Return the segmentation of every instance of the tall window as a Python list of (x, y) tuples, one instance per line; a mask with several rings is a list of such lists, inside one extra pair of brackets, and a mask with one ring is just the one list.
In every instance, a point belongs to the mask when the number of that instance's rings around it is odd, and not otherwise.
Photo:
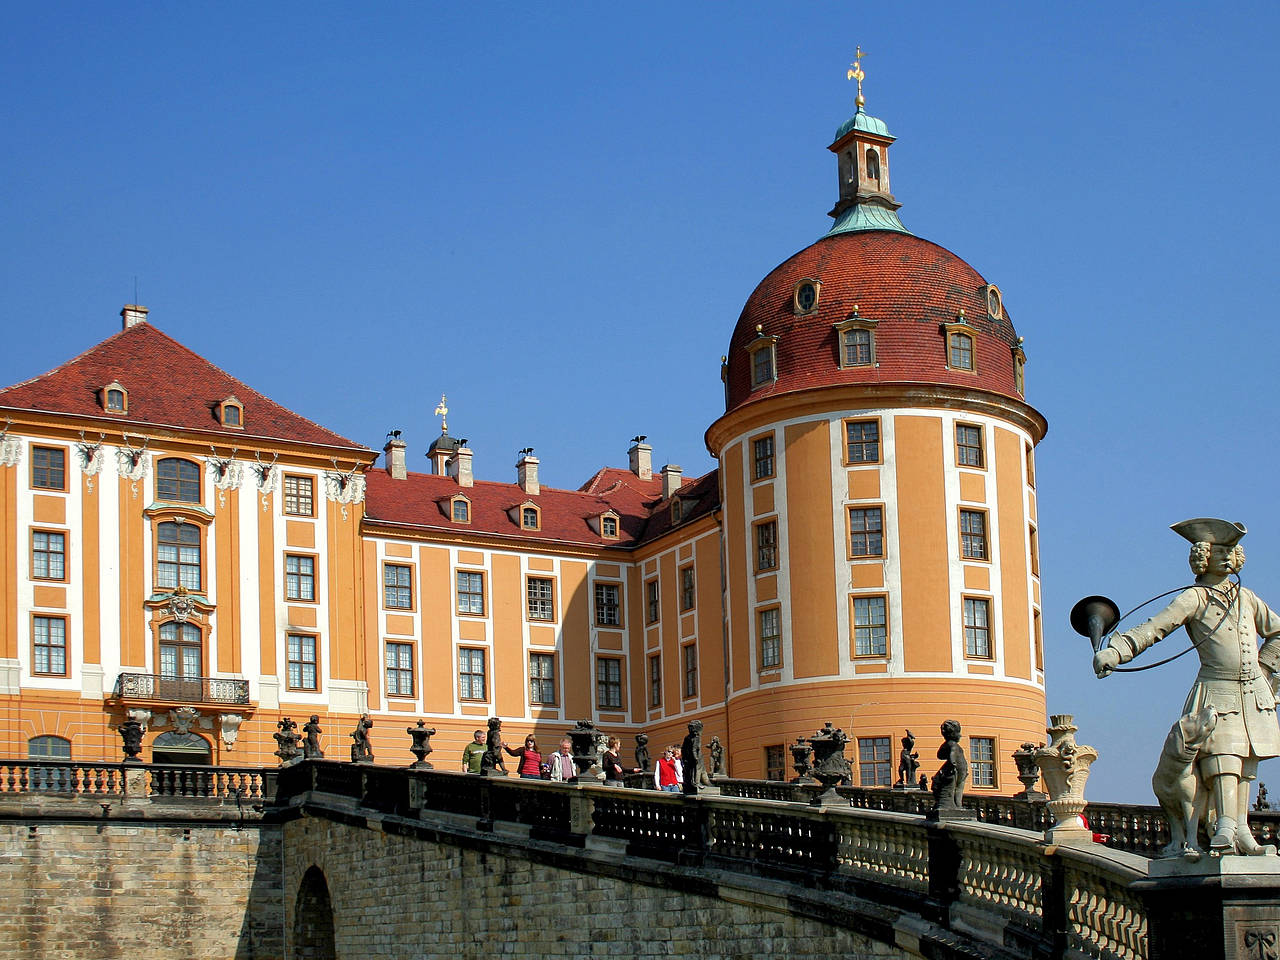
[(890, 737), (873, 737), (865, 738), (859, 737), (858, 741), (860, 786), (864, 787), (877, 786), (890, 786), (892, 782), (890, 764)]
[(772, 781), (782, 781), (786, 779), (785, 771), (786, 767), (785, 759), (786, 753), (785, 745), (778, 744), (764, 746), (765, 758), (765, 779)]
[(983, 787), (996, 787), (995, 768), (995, 738), (983, 737), (970, 737), (970, 758), (971, 778), (974, 786)]
[(461, 614), (478, 615), (484, 615), (484, 576), (482, 572), (466, 571), (458, 571), (456, 576), (457, 590), (457, 612)]
[(867, 508), (853, 508), (849, 509), (850, 533), (850, 553), (852, 557), (880, 557), (884, 555), (883, 542), (883, 522), (882, 507), (869, 507)]
[(315, 587), (314, 557), (295, 555), (286, 555), (286, 599), (292, 600), (311, 601), (316, 600)]
[(870, 330), (863, 328), (852, 328), (844, 331), (842, 338), (843, 356), (843, 366), (848, 367), (870, 365), (872, 361), (872, 334)]
[(866, 160), (866, 171), (868, 180), (878, 187), (880, 183), (880, 164), (878, 151), (873, 147), (868, 147), (865, 154)]
[(283, 481), (284, 489), (284, 514), (309, 517), (314, 515), (314, 483), (313, 478), (296, 476), (285, 476)]
[(649, 686), (649, 705), (654, 708), (662, 706), (662, 682), (661, 655), (655, 655), (648, 658)]
[(65, 676), (67, 672), (67, 651), (66, 620), (61, 617), (34, 616), (32, 621), (33, 641), (33, 673), (41, 675), (56, 676)]
[(160, 658), (160, 674), (163, 678), (176, 679), (195, 679), (201, 677), (202, 657), (202, 636), (198, 627), (190, 623), (167, 622), (161, 625), (159, 650)]
[(974, 425), (956, 424), (956, 440), (957, 462), (958, 466), (967, 466), (980, 468), (984, 466), (984, 461), (982, 437), (982, 428)]
[(966, 656), (978, 658), (990, 658), (992, 654), (989, 620), (990, 608), (990, 601), (983, 598), (965, 598), (963, 602)]
[(64, 449), (32, 446), (31, 484), (33, 488), (57, 490), (65, 490), (65, 463), (66, 453)]
[(192, 503), (200, 503), (200, 478), (199, 469), (194, 462), (175, 458), (167, 458), (159, 461), (156, 468), (156, 495), (158, 500)]
[(554, 605), (553, 582), (550, 578), (530, 577), (526, 580), (528, 619), (548, 621), (554, 620)]
[(451, 510), (452, 520), (456, 522), (465, 523), (470, 523), (470, 505), (468, 501), (462, 498), (457, 498), (452, 501)]
[(622, 702), (621, 661), (617, 658), (601, 657), (597, 659), (597, 707), (608, 709), (621, 709)]
[(595, 609), (595, 621), (598, 626), (620, 626), (620, 589), (618, 584), (596, 582), (594, 587)]
[(486, 696), (485, 650), (476, 648), (459, 648), (459, 670), (460, 698), (464, 700), (485, 700)]
[(960, 510), (960, 518), (962, 557), (969, 559), (977, 559), (984, 560), (988, 559), (986, 523), (986, 515), (984, 511), (966, 510)]
[(854, 652), (856, 656), (885, 656), (887, 652), (887, 630), (886, 601), (884, 596), (854, 597), (853, 607), (854, 631)]
[(846, 422), (846, 459), (848, 463), (879, 463), (880, 455), (879, 421), (875, 420), (856, 420)]
[(968, 334), (960, 333), (951, 333), (949, 337), (949, 364), (953, 369), (974, 370), (973, 339)]
[(781, 665), (780, 643), (780, 612), (778, 608), (769, 608), (758, 612), (757, 616), (760, 651), (760, 669), (771, 669)]
[(201, 555), (201, 529), (194, 524), (169, 521), (157, 524), (157, 587), (172, 590), (180, 585), (193, 592), (200, 592), (202, 588)]
[(412, 566), (398, 564), (387, 563), (383, 564), (384, 607), (391, 609), (412, 609), (413, 605), (412, 588)]
[(687, 699), (695, 698), (698, 694), (698, 661), (696, 644), (687, 644), (682, 648), (683, 654), (683, 696)]
[(771, 344), (765, 343), (755, 349), (752, 355), (752, 386), (756, 387), (774, 380), (773, 350)]
[(1030, 566), (1032, 576), (1040, 576), (1038, 550), (1038, 538), (1037, 529), (1033, 526), (1028, 526), (1028, 539)]
[(537, 508), (533, 507), (523, 507), (521, 513), (523, 529), (535, 530), (539, 529), (539, 512)]
[(318, 690), (317, 638), (313, 635), (301, 634), (288, 634), (287, 639), (287, 684), (290, 689), (301, 690)]
[(756, 571), (774, 570), (778, 566), (777, 551), (777, 521), (768, 521), (755, 526), (756, 552)]
[(774, 434), (770, 434), (752, 440), (753, 462), (753, 479), (757, 480), (774, 476), (775, 472), (775, 461)]
[(65, 534), (56, 532), (34, 531), (32, 537), (32, 560), (31, 577), (39, 579), (65, 580)]
[(686, 611), (694, 608), (696, 599), (696, 589), (694, 571), (693, 566), (687, 566), (680, 569), (680, 594), (681, 610)]
[(412, 697), (414, 693), (414, 671), (413, 644), (388, 641), (385, 645), (385, 661), (386, 687), (388, 696), (399, 696)]
[(536, 704), (552, 705), (556, 703), (555, 666), (555, 658), (553, 654), (533, 653), (530, 657), (529, 665), (530, 673), (530, 702)]
[(1014, 357), (1014, 367), (1015, 389), (1020, 395), (1025, 394), (1025, 361), (1020, 357)]
[(655, 579), (645, 583), (646, 599), (646, 617), (648, 623), (656, 623), (660, 616), (660, 604), (659, 581)]

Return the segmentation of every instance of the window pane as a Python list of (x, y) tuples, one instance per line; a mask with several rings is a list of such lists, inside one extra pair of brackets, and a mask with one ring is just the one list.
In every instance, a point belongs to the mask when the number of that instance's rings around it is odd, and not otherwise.
[(615, 626), (620, 624), (619, 588), (616, 584), (596, 583), (595, 588), (596, 621), (597, 625)]
[(554, 620), (553, 590), (553, 583), (550, 579), (530, 577), (527, 581), (527, 605), (528, 615), (531, 620)]
[(32, 447), (32, 486), (38, 488), (62, 490), (65, 484), (65, 451), (56, 448)]
[(855, 656), (884, 656), (887, 652), (886, 604), (884, 596), (858, 597), (854, 599), (854, 628)]
[(759, 611), (758, 618), (758, 631), (760, 646), (760, 665), (762, 669), (780, 666), (780, 611), (776, 608)]
[(844, 338), (844, 366), (870, 365), (871, 361), (871, 332), (863, 329), (853, 329), (845, 331)]
[(457, 574), (457, 611), (463, 614), (484, 615), (484, 600), (483, 573), (460, 571)]
[(753, 440), (754, 469), (752, 474), (756, 480), (774, 475), (774, 437), (770, 435)]
[(860, 784), (864, 787), (873, 786), (891, 786), (890, 753), (890, 739), (886, 737), (858, 738)]
[(172, 458), (159, 461), (156, 471), (156, 497), (161, 500), (196, 503), (200, 502), (199, 468), (193, 462)]
[(387, 642), (385, 649), (385, 663), (388, 695), (413, 696), (413, 644)]
[(878, 462), (880, 458), (879, 447), (879, 422), (875, 420), (865, 420), (863, 421), (851, 421), (846, 424), (846, 458), (849, 463), (866, 462)]
[(284, 512), (290, 515), (309, 516), (313, 515), (313, 479), (307, 477), (285, 476), (284, 481)]
[(876, 557), (883, 556), (882, 508), (853, 508), (849, 510), (851, 538), (850, 550), (853, 557)]

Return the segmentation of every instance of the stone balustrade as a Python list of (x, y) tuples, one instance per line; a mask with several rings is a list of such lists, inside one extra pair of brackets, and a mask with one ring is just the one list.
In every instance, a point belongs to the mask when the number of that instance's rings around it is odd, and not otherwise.
[(217, 802), (229, 800), (262, 804), (274, 795), (275, 770), (253, 767), (127, 763), (84, 763), (61, 760), (0, 760), (0, 794), (25, 794), (53, 797), (207, 800)]

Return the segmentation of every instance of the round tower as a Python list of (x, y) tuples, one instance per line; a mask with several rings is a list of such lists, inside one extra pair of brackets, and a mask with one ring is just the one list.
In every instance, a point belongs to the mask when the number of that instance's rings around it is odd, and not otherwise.
[(890, 134), (884, 122), (865, 114), (860, 90), (856, 114), (840, 127), (829, 149), (836, 155), (839, 189), (830, 232), (771, 271), (747, 299), (723, 362), (726, 411), (706, 432), (707, 449), (719, 460), (723, 505), (730, 768), (735, 776), (765, 776), (785, 745), (831, 721), (854, 738), (851, 753), (857, 784), (896, 782), (900, 740), (909, 728), (918, 738), (923, 772), (932, 773), (940, 721), (958, 719), (973, 768), (972, 790), (1009, 794), (1020, 789), (1011, 755), (1024, 741), (1042, 741), (1045, 715), (1033, 451), (1048, 424), (1024, 399), (1024, 353), (999, 290), (959, 257), (905, 229), (889, 186)]

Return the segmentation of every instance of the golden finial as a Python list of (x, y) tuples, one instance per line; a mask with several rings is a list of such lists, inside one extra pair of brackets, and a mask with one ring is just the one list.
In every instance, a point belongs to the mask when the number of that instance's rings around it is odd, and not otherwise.
[(862, 82), (865, 77), (865, 74), (861, 67), (860, 62), (867, 55), (861, 50), (860, 45), (856, 47), (855, 59), (847, 73), (847, 79), (852, 79), (857, 81), (858, 89), (856, 100), (856, 105), (860, 108), (865, 105), (865, 101), (862, 91)]
[(446, 397), (443, 393), (440, 402), (435, 409), (434, 414), (442, 418), (442, 435), (447, 435), (447, 419), (448, 409), (446, 405)]

